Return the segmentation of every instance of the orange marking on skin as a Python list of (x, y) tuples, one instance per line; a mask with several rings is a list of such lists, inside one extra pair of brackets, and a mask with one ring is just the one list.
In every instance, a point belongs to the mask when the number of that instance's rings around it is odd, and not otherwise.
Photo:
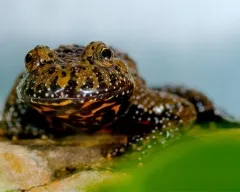
[[(105, 103), (103, 104), (99, 107), (91, 111), (91, 114), (87, 115), (83, 115), (79, 114), (75, 115), (83, 118), (86, 118), (93, 117), (96, 112), (106, 107), (111, 106), (115, 104), (115, 102), (111, 103)], [(92, 102), (90, 103), (88, 103), (87, 106), (88, 106), (92, 103), (94, 103)]]
[(68, 119), (70, 117), (67, 115), (60, 115), (55, 117), (59, 118)]
[(31, 102), (34, 103), (47, 106), (64, 106), (72, 103), (72, 101), (70, 100), (63, 100), (62, 102), (56, 103), (53, 102), (51, 103), (42, 102), (38, 100), (34, 101)]
[(102, 116), (100, 116), (96, 118), (96, 120), (101, 121), (102, 120)]
[(70, 114), (74, 113), (75, 111), (76, 113), (76, 110), (70, 109), (68, 111), (67, 109), (64, 113), (69, 115)]
[(91, 112), (95, 113), (100, 110), (106, 107), (111, 106), (115, 104), (115, 102), (111, 103), (105, 103)]
[(75, 115), (79, 117), (86, 118), (93, 117), (94, 114), (90, 113), (92, 114), (86, 115), (77, 114)]
[(52, 103), (48, 105), (60, 106), (64, 106), (72, 103), (72, 101), (70, 100), (66, 100), (64, 101), (63, 101), (59, 103)]
[(117, 105), (113, 107), (112, 106), (112, 111), (113, 109), (116, 115), (118, 111), (119, 111), (120, 107), (120, 106), (121, 105)]
[(41, 109), (42, 107), (42, 111), (56, 111), (53, 109), (49, 107), (43, 106), (42, 106)]
[(82, 107), (82, 108), (86, 108), (87, 107), (93, 103), (97, 102), (92, 100), (91, 100), (89, 101), (88, 101), (85, 103), (84, 104)]

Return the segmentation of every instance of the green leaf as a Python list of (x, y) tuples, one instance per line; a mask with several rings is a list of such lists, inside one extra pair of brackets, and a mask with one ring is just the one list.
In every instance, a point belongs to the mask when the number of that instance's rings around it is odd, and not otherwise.
[(125, 171), (124, 165), (129, 163), (131, 160), (133, 169), (132, 168), (129, 174), (132, 177), (127, 177), (124, 181), (119, 180), (115, 182), (109, 183), (94, 189), (94, 191), (136, 191), (140, 192), (161, 191), (240, 191), (240, 129), (230, 129), (232, 130), (210, 131), (194, 131), (179, 140), (168, 145), (164, 148), (160, 145), (150, 150), (141, 167), (137, 166), (137, 155), (135, 154), (127, 159), (123, 159), (119, 165), (119, 170)]

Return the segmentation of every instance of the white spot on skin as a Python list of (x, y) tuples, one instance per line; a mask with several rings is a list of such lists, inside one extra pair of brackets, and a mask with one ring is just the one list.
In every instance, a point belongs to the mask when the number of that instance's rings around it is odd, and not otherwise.
[(152, 109), (156, 112), (154, 113), (161, 114), (163, 112), (164, 108), (164, 106), (162, 105), (158, 106), (157, 106)]

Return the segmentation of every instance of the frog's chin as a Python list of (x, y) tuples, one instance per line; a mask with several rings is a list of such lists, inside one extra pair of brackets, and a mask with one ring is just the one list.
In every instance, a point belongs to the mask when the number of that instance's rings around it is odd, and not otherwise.
[(58, 107), (65, 106), (76, 105), (80, 104), (83, 105), (90, 102), (94, 102), (102, 100), (108, 101), (109, 100), (115, 99), (121, 101), (122, 98), (123, 102), (126, 98), (130, 98), (133, 92), (133, 85), (128, 85), (116, 91), (111, 91), (106, 89), (105, 93), (94, 94), (94, 92), (92, 91), (85, 91), (82, 93), (72, 95), (64, 94), (60, 95), (60, 97), (58, 97), (52, 98), (50, 94), (50, 93), (44, 95), (50, 96), (48, 97), (42, 97), (40, 98), (23, 94), (22, 94), (21, 90), (18, 89), (17, 93), (18, 97), (21, 101), (30, 105), (37, 105)]

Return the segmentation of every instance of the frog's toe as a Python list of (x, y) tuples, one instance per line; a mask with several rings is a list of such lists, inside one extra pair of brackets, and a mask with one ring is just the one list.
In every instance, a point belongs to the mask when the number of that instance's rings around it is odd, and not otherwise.
[(106, 158), (109, 159), (109, 160), (122, 155), (126, 152), (128, 147), (127, 146), (126, 144), (116, 143), (112, 143), (114, 144), (110, 144), (104, 145), (102, 149), (101, 150), (102, 155)]

